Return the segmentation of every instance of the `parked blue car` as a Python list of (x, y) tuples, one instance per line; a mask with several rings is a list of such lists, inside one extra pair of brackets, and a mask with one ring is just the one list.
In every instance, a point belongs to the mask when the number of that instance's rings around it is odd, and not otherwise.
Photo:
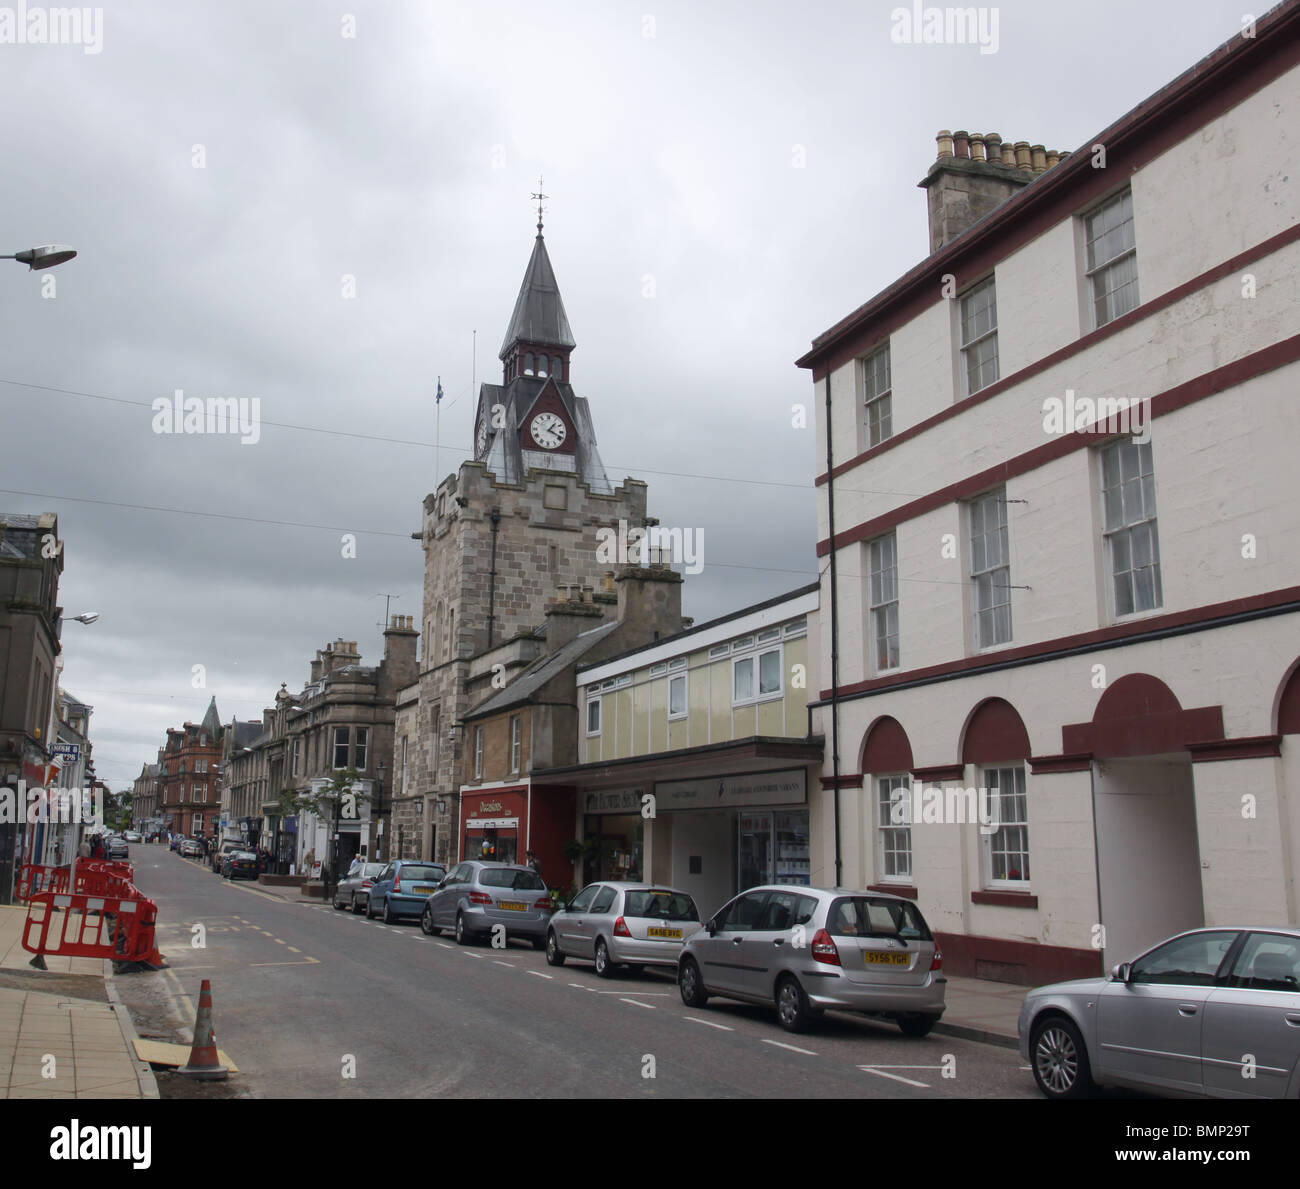
[[(390, 924), (404, 917), (419, 918), (429, 896), (436, 888), (447, 872), (443, 865), (427, 861), (409, 860), (394, 860), (388, 864), (369, 889), (365, 915), (371, 919), (382, 913), (384, 922)], [(358, 900), (363, 893), (357, 892)]]

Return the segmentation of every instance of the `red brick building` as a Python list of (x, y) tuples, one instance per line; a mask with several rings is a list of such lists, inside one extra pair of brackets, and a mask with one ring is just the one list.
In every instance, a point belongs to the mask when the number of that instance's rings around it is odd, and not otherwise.
[(159, 811), (166, 829), (188, 836), (212, 835), (216, 833), (220, 817), (219, 768), (221, 753), (221, 725), (213, 697), (202, 722), (198, 725), (187, 722), (180, 728), (168, 728), (166, 743), (159, 753)]

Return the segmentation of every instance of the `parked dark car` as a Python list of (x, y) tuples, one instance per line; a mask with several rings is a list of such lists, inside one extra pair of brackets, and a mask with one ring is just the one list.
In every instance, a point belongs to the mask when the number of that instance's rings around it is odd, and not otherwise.
[(254, 852), (244, 849), (229, 850), (222, 861), (221, 872), (223, 878), (230, 879), (244, 878), (255, 880), (258, 875), (258, 861), (257, 856)]
[(183, 836), (178, 834), (171, 834), (169, 842), (169, 850), (179, 852), (181, 844), (185, 840)]
[(382, 913), (385, 923), (391, 924), (404, 917), (420, 917), (427, 899), (447, 873), (443, 865), (426, 861), (406, 860), (393, 860), (381, 871), (366, 895), (366, 916), (371, 919)]

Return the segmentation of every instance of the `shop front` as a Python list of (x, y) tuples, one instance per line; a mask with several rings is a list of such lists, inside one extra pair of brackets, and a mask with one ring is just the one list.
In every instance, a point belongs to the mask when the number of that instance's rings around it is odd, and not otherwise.
[(525, 784), (503, 789), (493, 789), (485, 793), (469, 789), (462, 790), (462, 855), (465, 860), (478, 860), (516, 864), (525, 861), (527, 846), (527, 823), (528, 789)]
[[(674, 779), (653, 779), (654, 768), (662, 771), (668, 764), (639, 766), (644, 780), (613, 787), (589, 787), (579, 792), (580, 836), (584, 841), (582, 882), (621, 879), (662, 882), (691, 894), (702, 914), (710, 915), (734, 895), (748, 888), (769, 883), (810, 885), (814, 870), (808, 789), (810, 768), (803, 752), (790, 747), (763, 758), (795, 760), (798, 766), (767, 767), (753, 772), (721, 767), (734, 753), (718, 755), (716, 765), (698, 756), (695, 764), (675, 767), (699, 773)], [(590, 777), (614, 775), (611, 765), (589, 766)]]

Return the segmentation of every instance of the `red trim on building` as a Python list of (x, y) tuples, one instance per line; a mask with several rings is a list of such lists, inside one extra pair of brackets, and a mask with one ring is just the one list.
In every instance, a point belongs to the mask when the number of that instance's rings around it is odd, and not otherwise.
[[(861, 772), (856, 774), (841, 774), (839, 781), (839, 788), (862, 788), (864, 784), (864, 776)], [(836, 786), (835, 777), (820, 777), (822, 790), (834, 790)]]
[(1069, 755), (1043, 756), (1029, 756), (1028, 761), (1032, 774), (1039, 775), (1085, 771), (1091, 769), (1092, 755), (1085, 753)]
[(948, 781), (958, 781), (964, 779), (964, 765), (958, 764), (940, 765), (912, 769), (911, 774), (915, 779), (937, 783)]
[(903, 898), (909, 899), (914, 901), (918, 899), (919, 892), (916, 887), (904, 885), (882, 884), (868, 884), (866, 890), (868, 891), (891, 894)]
[[(1051, 659), (1054, 655), (1074, 651), (1080, 651), (1150, 633), (1179, 628), (1194, 628), (1225, 617), (1262, 611), (1300, 601), (1300, 585), (1183, 611), (1148, 617), (1034, 644), (1000, 650), (994, 654), (985, 653), (881, 678), (876, 678), (841, 686), (839, 692), (840, 700), (861, 693), (882, 691), (895, 686), (911, 684), (927, 678), (959, 677), (969, 671), (1016, 661)], [(832, 692), (824, 688), (819, 696), (828, 702)]]
[(1219, 741), (1224, 738), (1222, 706), (1214, 706), (1183, 710), (1173, 692), (1159, 679), (1143, 672), (1123, 676), (1105, 691), (1098, 703), (1091, 722), (1062, 726), (1062, 750), (1067, 753), (1088, 753), (1098, 758), (1115, 758), (1186, 751), (1190, 743)]
[(970, 893), (971, 904), (976, 904), (1034, 909), (1038, 908), (1038, 898), (1035, 894), (1022, 892), (987, 890), (975, 890)]
[(862, 772), (885, 773), (911, 771), (914, 762), (909, 740), (905, 730), (897, 720), (887, 715), (876, 720), (867, 731), (863, 748)]
[[(837, 550), (868, 540), (937, 509), (966, 499), (1080, 450), (1096, 447), (1105, 438), (1086, 429), (1053, 436), (1041, 445), (966, 478), (961, 479), (840, 532), (836, 537)], [(1300, 335), (1294, 335), (1150, 397), (1150, 417), (1151, 421), (1289, 364), (1300, 359)], [(830, 540), (820, 539), (817, 546), (818, 557), (829, 555)]]
[(1008, 702), (999, 698), (990, 698), (980, 704), (968, 721), (964, 733), (961, 752), (963, 764), (990, 764), (1027, 759), (1031, 750), (1027, 731), (1019, 714)]
[(1279, 698), (1277, 730), (1278, 734), (1300, 734), (1300, 663), (1298, 663), (1289, 676)]
[(935, 933), (944, 957), (943, 966), (946, 973), (960, 977), (975, 977), (1010, 983), (1033, 986), (1074, 979), (1101, 976), (1103, 970), (1100, 951), (1056, 946), (966, 934)]
[(1206, 743), (1190, 742), (1188, 746), (1193, 763), (1275, 757), (1281, 754), (1281, 735), (1228, 738)]

